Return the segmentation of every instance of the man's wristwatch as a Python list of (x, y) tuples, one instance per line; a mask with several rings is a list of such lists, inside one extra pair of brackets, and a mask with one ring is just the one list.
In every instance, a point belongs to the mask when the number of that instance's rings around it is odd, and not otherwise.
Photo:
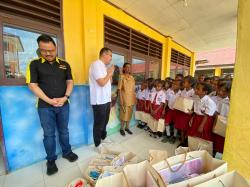
[(68, 100), (70, 98), (70, 96), (65, 94), (65, 98), (66, 96)]

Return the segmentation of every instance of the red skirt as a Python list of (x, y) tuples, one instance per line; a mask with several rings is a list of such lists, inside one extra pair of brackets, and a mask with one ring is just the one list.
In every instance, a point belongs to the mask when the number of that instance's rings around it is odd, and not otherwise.
[(149, 113), (151, 112), (150, 109), (151, 102), (148, 100), (145, 101), (146, 108), (144, 108), (144, 112)]
[(181, 111), (178, 111), (177, 109), (177, 113), (174, 125), (175, 128), (182, 131), (187, 131), (189, 128), (189, 123), (192, 117), (192, 115), (190, 114), (185, 113)]
[(137, 99), (136, 110), (137, 111), (144, 111), (144, 109), (145, 101), (143, 100)]
[(199, 115), (195, 114), (193, 118), (193, 120), (191, 126), (188, 130), (188, 136), (193, 136), (201, 138), (207, 140), (212, 141), (212, 132), (214, 120), (214, 117), (210, 116), (209, 115), (205, 124), (204, 123), (203, 131), (202, 133), (198, 132), (198, 129), (201, 124), (202, 121), (204, 116), (203, 115)]
[(212, 136), (213, 134), (213, 147), (214, 151), (218, 152), (223, 153), (225, 139), (226, 138), (219, 135), (213, 133)]
[(165, 116), (165, 124), (169, 124), (168, 125), (173, 122), (175, 122), (175, 121), (177, 114), (177, 110), (168, 109), (168, 110)]
[(160, 105), (158, 105), (152, 104), (152, 110), (155, 111), (159, 106), (160, 108), (157, 113), (153, 114), (150, 115), (155, 119), (158, 120), (162, 117), (163, 110), (164, 108)]

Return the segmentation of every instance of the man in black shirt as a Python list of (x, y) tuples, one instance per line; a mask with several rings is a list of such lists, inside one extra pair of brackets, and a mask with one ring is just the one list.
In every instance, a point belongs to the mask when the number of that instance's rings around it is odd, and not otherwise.
[(72, 151), (69, 142), (68, 122), (69, 120), (69, 105), (68, 100), (71, 93), (73, 89), (73, 80), (70, 65), (65, 61), (60, 59), (56, 56), (57, 54), (56, 45), (54, 41), (50, 36), (46, 35), (40, 35), (37, 40), (41, 57), (37, 59), (32, 60), (27, 68), (26, 84), (27, 83), (31, 91), (39, 98), (38, 103), (38, 112), (40, 120), (44, 133), (44, 139), (43, 141), (47, 156), (47, 174), (51, 175), (59, 171), (54, 161), (57, 159), (56, 150), (55, 129), (57, 128), (59, 136), (59, 142), (63, 153), (63, 157), (72, 162), (76, 161), (79, 157), (74, 153)]

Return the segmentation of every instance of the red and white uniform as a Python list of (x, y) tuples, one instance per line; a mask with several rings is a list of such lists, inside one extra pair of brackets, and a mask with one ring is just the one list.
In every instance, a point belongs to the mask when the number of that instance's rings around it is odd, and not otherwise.
[(170, 124), (170, 123), (175, 121), (177, 114), (177, 109), (176, 111), (173, 107), (176, 100), (176, 98), (180, 96), (181, 92), (180, 90), (176, 92), (173, 91), (175, 90), (169, 89), (168, 89), (166, 93), (166, 100), (168, 103), (168, 108), (169, 108), (167, 112), (166, 111), (165, 120), (165, 124)]
[(163, 103), (165, 103), (166, 99), (165, 93), (162, 89), (161, 91), (157, 91), (152, 94), (151, 101), (152, 110), (155, 111), (157, 109), (159, 110), (154, 114), (152, 114), (152, 118), (153, 117), (157, 120), (159, 120), (161, 118), (163, 110), (164, 110), (164, 106), (160, 105)]
[[(218, 114), (227, 118), (228, 117), (229, 109), (229, 98), (227, 97), (225, 98), (220, 100), (220, 102), (218, 102), (217, 107), (217, 112), (220, 113)], [(217, 153), (218, 152), (222, 153), (224, 148), (225, 137), (213, 133), (213, 137), (214, 149)]]
[(141, 89), (139, 90), (138, 91), (136, 95), (137, 100), (136, 109), (138, 111), (144, 111), (145, 101), (145, 95), (146, 89), (142, 90)]
[[(191, 126), (188, 130), (188, 135), (202, 138), (206, 140), (212, 140), (212, 132), (214, 120), (214, 118), (213, 116), (216, 110), (216, 106), (215, 102), (208, 96), (206, 94), (203, 98), (195, 97), (194, 102), (194, 111), (195, 113), (192, 122)], [(208, 117), (206, 123), (205, 123), (203, 128), (203, 132), (200, 133), (198, 130), (199, 126), (200, 126), (203, 119), (206, 114)]]
[[(192, 114), (189, 114), (181, 111), (177, 111), (177, 114), (174, 125), (176, 129), (186, 132), (187, 131), (189, 127), (189, 123), (192, 117)], [(195, 97), (195, 92), (193, 88), (192, 88), (188, 90), (185, 87), (185, 89), (181, 91), (181, 97), (189, 98), (193, 99), (194, 95)]]
[(146, 113), (150, 113), (150, 107), (152, 95), (155, 91), (155, 88), (150, 89), (152, 90), (146, 89), (145, 94), (145, 98), (146, 102), (145, 106), (146, 105), (145, 111)]

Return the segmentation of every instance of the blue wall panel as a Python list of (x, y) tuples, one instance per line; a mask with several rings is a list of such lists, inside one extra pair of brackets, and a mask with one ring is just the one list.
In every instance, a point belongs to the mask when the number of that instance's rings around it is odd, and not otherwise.
[[(8, 164), (8, 168), (10, 171), (29, 165), (45, 158), (46, 154), (43, 145), (43, 131), (41, 127), (36, 107), (36, 98), (26, 86), (0, 86), (0, 104), (1, 110), (3, 131)], [(89, 129), (92, 129), (92, 117), (92, 110), (89, 104), (89, 90), (88, 86), (75, 86), (70, 101), (70, 118), (69, 122), (70, 142), (73, 148), (84, 144), (91, 143), (91, 139), (88, 140)], [(61, 152), (59, 145), (57, 139), (57, 152)]]
[[(9, 171), (12, 171), (39, 161), (45, 159), (46, 155), (43, 145), (43, 131), (41, 127), (36, 107), (36, 98), (26, 86), (0, 86), (0, 107), (5, 145), (7, 165)], [(88, 85), (79, 85), (74, 87), (73, 93), (70, 98), (70, 115), (69, 124), (70, 142), (73, 148), (92, 143), (93, 141), (92, 133), (93, 125), (93, 115), (89, 97), (89, 89)], [(120, 129), (119, 118), (119, 108), (117, 103), (111, 110), (110, 120), (107, 129), (109, 135)], [(57, 138), (57, 153), (61, 153), (61, 150)], [(133, 118), (131, 121), (131, 125), (133, 125), (137, 122)]]

